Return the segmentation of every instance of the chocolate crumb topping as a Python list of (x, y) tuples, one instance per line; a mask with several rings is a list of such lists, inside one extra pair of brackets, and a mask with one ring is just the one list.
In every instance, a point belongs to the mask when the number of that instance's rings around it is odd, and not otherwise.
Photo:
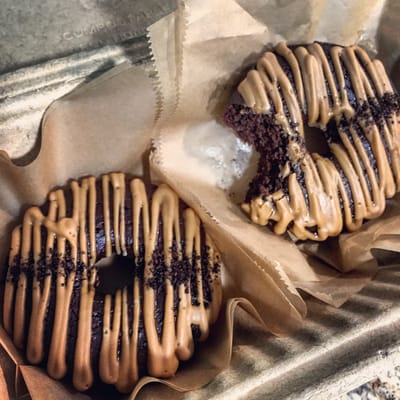
[(119, 392), (130, 392), (140, 377), (146, 374), (159, 377), (174, 376), (180, 361), (190, 358), (196, 342), (207, 337), (210, 324), (216, 320), (221, 302), (220, 259), (214, 245), (194, 211), (182, 203), (171, 189), (165, 185), (146, 187), (139, 179), (129, 180), (121, 173), (104, 174), (97, 182), (93, 176), (71, 182), (68, 189), (58, 189), (50, 193), (48, 202), (42, 207), (33, 207), (27, 210), (22, 225), (15, 228), (12, 236), (3, 307), (3, 325), (17, 346), (26, 351), (28, 361), (45, 367), (54, 379), (69, 378), (77, 390), (85, 391), (102, 384), (113, 385)]
[[(288, 46), (282, 42), (273, 50), (263, 54), (237, 88), (243, 103), (228, 105), (224, 115), (224, 122), (245, 142), (252, 145), (260, 155), (257, 173), (249, 185), (243, 208), (257, 224), (270, 226), (278, 234), (283, 234), (289, 228), (298, 239), (324, 240), (330, 236), (337, 236), (342, 230), (355, 231), (365, 220), (376, 218), (385, 210), (386, 199), (393, 196), (400, 188), (399, 130), (400, 97), (394, 90), (380, 62), (369, 58), (368, 54), (358, 46), (342, 46), (317, 42), (304, 46)], [(312, 153), (307, 148), (307, 127), (318, 128), (328, 147), (322, 154)]]

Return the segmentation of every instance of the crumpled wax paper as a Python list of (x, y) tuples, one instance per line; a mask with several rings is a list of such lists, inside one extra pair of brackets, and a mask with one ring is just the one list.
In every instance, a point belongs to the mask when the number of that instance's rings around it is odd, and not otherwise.
[[(155, 138), (150, 164), (153, 179), (166, 181), (199, 213), (222, 253), (224, 263), (223, 278), (225, 305), (208, 341), (200, 346), (193, 359), (179, 370), (176, 376), (166, 381), (144, 377), (128, 398), (179, 398), (177, 391), (193, 390), (205, 384), (229, 364), (232, 348), (235, 308), (239, 305), (260, 321), (268, 331), (283, 335), (295, 329), (306, 315), (306, 304), (297, 290), (302, 289), (330, 304), (338, 306), (368, 282), (377, 266), (375, 249), (384, 251), (398, 248), (396, 201), (392, 201), (384, 220), (370, 222), (360, 231), (322, 244), (306, 243), (301, 249), (293, 243), (249, 222), (238, 207), (256, 163), (256, 155), (220, 123), (220, 115), (244, 67), (254, 62), (262, 50), (279, 41), (308, 42), (318, 39), (347, 44), (359, 42), (371, 50), (377, 50), (389, 69), (395, 71), (400, 51), (397, 20), (393, 16), (395, 1), (372, 0), (347, 2), (300, 0), (291, 1), (227, 0), (179, 1), (178, 10), (157, 22), (148, 30), (156, 79), (150, 79), (142, 68), (123, 65), (112, 70), (52, 105), (43, 119), (41, 147), (38, 157), (29, 165), (17, 168), (2, 152), (0, 174), (0, 262), (7, 257), (9, 230), (27, 205), (42, 203), (51, 187), (64, 184), (71, 178), (117, 170), (148, 178), (147, 165), (151, 139)], [(53, 381), (39, 368), (27, 365), (4, 331), (0, 329), (0, 343), (3, 351), (0, 372), (0, 394), (22, 394), (28, 391), (34, 400), (50, 396), (55, 399), (101, 399), (99, 395), (77, 393), (67, 384)], [(142, 392), (142, 387), (151, 382), (161, 382), (165, 385), (152, 385)]]
[[(277, 237), (266, 229), (252, 225), (238, 207), (243, 197), (257, 162), (257, 156), (251, 148), (239, 140), (221, 121), (221, 115), (228, 100), (234, 91), (243, 70), (256, 61), (262, 51), (283, 40), (293, 43), (308, 43), (316, 40), (342, 44), (358, 43), (371, 52), (378, 52), (391, 72), (394, 62), (393, 53), (399, 54), (398, 27), (393, 19), (394, 2), (379, 0), (344, 2), (302, 0), (265, 2), (258, 0), (243, 1), (221, 0), (216, 4), (210, 1), (186, 1), (181, 9), (181, 47), (175, 45), (175, 50), (171, 56), (179, 66), (180, 76), (175, 94), (176, 107), (163, 124), (152, 160), (153, 169), (186, 199), (216, 231), (216, 236), (222, 235), (221, 246), (228, 255), (231, 250), (227, 237), (245, 252), (256, 265), (246, 273), (250, 274), (260, 268), (277, 283), (298, 311), (301, 306), (296, 289), (301, 289), (334, 306), (339, 306), (368, 282), (376, 271), (378, 263), (371, 250), (383, 244), (379, 237), (386, 235), (386, 247), (391, 246), (387, 235), (394, 241), (395, 223), (390, 225), (385, 222), (392, 211), (388, 210), (384, 217), (366, 224), (359, 232), (341, 235), (322, 244), (309, 242), (296, 246), (287, 238)], [(162, 59), (155, 62), (162, 83), (168, 73)], [(395, 51), (384, 46), (388, 41), (393, 45), (397, 45)], [(158, 34), (151, 36), (157, 50)]]

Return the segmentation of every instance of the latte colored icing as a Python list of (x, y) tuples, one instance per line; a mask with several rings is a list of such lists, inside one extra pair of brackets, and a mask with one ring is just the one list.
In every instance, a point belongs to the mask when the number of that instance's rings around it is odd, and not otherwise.
[[(132, 278), (132, 285), (118, 290), (114, 295), (105, 294), (103, 324), (99, 365), (95, 367), (102, 381), (114, 385), (120, 392), (130, 392), (139, 378), (138, 351), (139, 319), (142, 313), (147, 346), (147, 370), (150, 375), (158, 377), (170, 377), (175, 373), (180, 360), (186, 360), (192, 355), (194, 348), (192, 325), (198, 326), (201, 340), (207, 337), (210, 324), (216, 320), (221, 302), (221, 288), (219, 274), (214, 267), (220, 263), (218, 254), (208, 234), (201, 235), (200, 220), (191, 209), (187, 207), (181, 214), (178, 196), (167, 185), (160, 185), (153, 194), (150, 202), (143, 182), (138, 179), (132, 180), (127, 186), (124, 173), (111, 173), (101, 177), (105, 248), (105, 257), (112, 256), (114, 246), (116, 254), (127, 255), (125, 224), (125, 191), (130, 190), (132, 202), (132, 249), (136, 264), (140, 264), (139, 256), (140, 246), (144, 245), (144, 282), (135, 274)], [(48, 375), (59, 380), (72, 370), (73, 384), (78, 390), (86, 390), (95, 382), (91, 355), (92, 327), (92, 315), (97, 269), (93, 266), (98, 261), (96, 235), (96, 182), (94, 176), (71, 182), (72, 196), (72, 214), (67, 216), (67, 199), (63, 190), (56, 190), (50, 193), (48, 212), (45, 216), (39, 207), (32, 207), (25, 213), (22, 225), (13, 229), (9, 265), (4, 297), (3, 322), (6, 330), (19, 348), (25, 348), (28, 361), (34, 364), (42, 363), (48, 353), (47, 367)], [(180, 262), (185, 257), (192, 262), (197, 290), (197, 302), (193, 305), (190, 280), (190, 271), (186, 282), (179, 283), (175, 289), (166, 272), (162, 332), (157, 334), (155, 291), (149, 283), (153, 275), (152, 258), (161, 234), (166, 271), (170, 267), (173, 242), (177, 247)], [(77, 259), (84, 264), (81, 278), (76, 343), (72, 366), (67, 366), (67, 345), (68, 323), (75, 277)], [(49, 306), (52, 278), (50, 270), (55, 250), (58, 257), (54, 318), (49, 349), (45, 348), (44, 331), (45, 321)], [(211, 301), (206, 307), (203, 295), (202, 268), (209, 268)], [(33, 277), (31, 281), (31, 314), (26, 316), (29, 279), (23, 266), (33, 262)], [(38, 265), (43, 256), (49, 267), (45, 277), (39, 278)], [(18, 258), (21, 268), (17, 277), (13, 276), (13, 266)], [(67, 257), (71, 258), (74, 267), (68, 274), (65, 269)], [(128, 297), (133, 299), (132, 318), (128, 317)], [(178, 291), (179, 301), (176, 314), (174, 310), (174, 291)], [(207, 248), (208, 264), (204, 266), (203, 248)], [(67, 244), (71, 250), (67, 255)], [(139, 298), (142, 290), (143, 299)]]
[[(281, 126), (283, 134), (292, 137), (304, 138), (305, 124), (326, 131), (328, 122), (332, 120), (336, 122), (340, 143), (328, 142), (332, 158), (300, 151), (298, 141), (290, 139), (287, 151), (290, 163), (300, 163), (308, 199), (306, 199), (295, 172), (290, 172), (287, 164), (281, 166), (281, 177), (287, 177), (288, 187), (287, 194), (280, 190), (269, 195), (256, 197), (242, 206), (254, 222), (264, 225), (274, 220), (274, 231), (281, 235), (289, 228), (298, 239), (324, 240), (329, 236), (337, 236), (344, 227), (351, 231), (357, 230), (365, 219), (377, 218), (385, 209), (386, 199), (391, 197), (400, 189), (399, 124), (399, 110), (383, 117), (380, 126), (375, 122), (357, 116), (357, 108), (374, 99), (380, 99), (387, 94), (393, 94), (393, 88), (380, 60), (371, 60), (366, 52), (358, 46), (330, 46), (330, 61), (319, 43), (314, 43), (304, 47), (289, 48), (285, 43), (280, 43), (273, 52), (266, 52), (258, 61), (255, 69), (249, 72), (238, 88), (245, 104), (257, 113), (274, 114), (276, 123)], [(361, 129), (368, 141), (373, 155), (368, 155), (356, 129)], [(287, 63), (292, 73), (292, 80), (288, 77), (276, 55), (281, 56)], [(348, 181), (350, 194), (346, 188), (332, 157), (336, 160)], [(349, 96), (349, 89), (354, 93), (356, 105), (352, 105)], [(350, 77), (351, 89), (347, 86), (345, 72)], [(340, 123), (343, 118), (348, 122), (345, 130)], [(385, 149), (385, 144), (390, 155), (389, 159)], [(374, 169), (372, 161), (377, 164)]]

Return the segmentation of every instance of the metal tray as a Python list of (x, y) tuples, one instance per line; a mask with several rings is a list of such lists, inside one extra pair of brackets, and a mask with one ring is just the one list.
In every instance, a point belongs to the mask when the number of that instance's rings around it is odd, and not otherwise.
[(89, 80), (108, 69), (125, 61), (136, 63), (149, 61), (149, 54), (146, 36), (146, 27), (175, 9), (175, 0), (70, 0), (65, 2), (58, 0), (1, 0), (0, 18), (0, 148), (5, 149), (17, 164), (24, 164), (34, 157), (40, 121), (44, 111), (52, 101), (67, 93), (83, 82)]
[[(280, 338), (268, 335), (242, 312), (238, 314), (235, 329), (233, 358), (230, 367), (203, 389), (185, 394), (183, 398), (192, 400), (209, 399), (361, 399), (361, 390), (386, 386), (400, 394), (400, 337), (396, 334), (400, 329), (400, 266), (380, 271), (376, 279), (338, 310), (311, 299), (307, 299), (309, 314), (302, 329), (290, 337)], [(43, 112), (52, 101), (67, 93), (80, 84), (121, 62), (144, 63), (149, 62), (149, 54), (144, 29), (150, 24), (173, 10), (175, 0), (72, 0), (65, 2), (58, 0), (3, 0), (0, 16), (0, 148), (5, 149), (21, 166), (34, 157), (39, 139), (38, 131)], [(369, 385), (356, 389), (369, 381)], [(367, 397), (372, 399), (389, 397)]]
[[(280, 337), (266, 336), (262, 329), (247, 319), (241, 314), (238, 319), (235, 331), (233, 356), (230, 368), (222, 373), (204, 389), (186, 395), (185, 399), (239, 400), (284, 399), (288, 400), (307, 399), (350, 399), (400, 399), (400, 338), (397, 333), (400, 326), (400, 267), (381, 270), (373, 281), (340, 308), (331, 307), (310, 298), (307, 301), (309, 315), (299, 331), (288, 337)], [(381, 392), (386, 388), (393, 393), (397, 389), (397, 397), (372, 397), (372, 389), (365, 383), (374, 382), (375, 388), (379, 379), (382, 385)], [(371, 397), (356, 397), (362, 390)]]

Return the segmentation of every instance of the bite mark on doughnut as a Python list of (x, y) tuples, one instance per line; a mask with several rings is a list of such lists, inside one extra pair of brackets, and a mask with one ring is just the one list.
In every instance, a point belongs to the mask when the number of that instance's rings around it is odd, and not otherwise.
[[(278, 235), (290, 230), (299, 239), (325, 240), (328, 236), (335, 236), (344, 230), (353, 231), (359, 228), (365, 220), (376, 218), (383, 213), (387, 199), (393, 196), (400, 188), (400, 129), (399, 125), (400, 101), (380, 61), (370, 59), (366, 52), (359, 47), (316, 43), (304, 46), (288, 46), (281, 42), (274, 50), (264, 54), (238, 87), (243, 103), (229, 105), (224, 115), (225, 123), (234, 129), (238, 136), (247, 143), (252, 144), (260, 156), (257, 173), (251, 182), (243, 205), (244, 209), (255, 223), (270, 226)], [(312, 153), (307, 147), (307, 131), (308, 127), (319, 128), (321, 141), (327, 145), (324, 151)]]

